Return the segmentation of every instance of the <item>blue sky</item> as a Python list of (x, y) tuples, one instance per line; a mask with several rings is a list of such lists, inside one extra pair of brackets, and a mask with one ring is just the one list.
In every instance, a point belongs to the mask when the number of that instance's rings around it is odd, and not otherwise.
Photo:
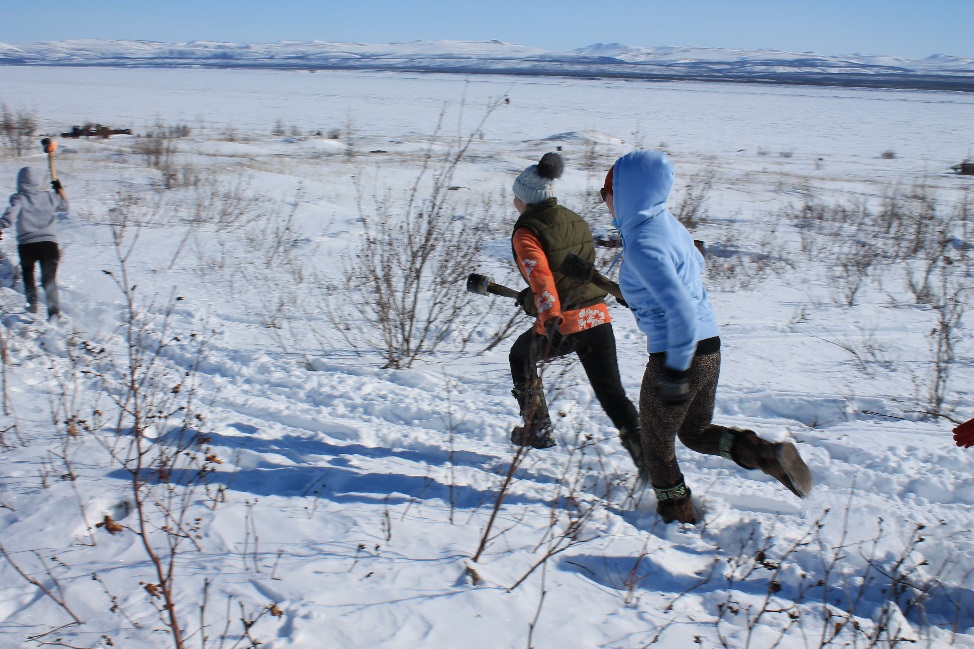
[(974, 0), (667, 0), (609, 0), (605, 2), (566, 0), (486, 0), (478, 3), (459, 0), (347, 0), (339, 3), (329, 0), (170, 0), (160, 3), (131, 0), (38, 0), (3, 3), (0, 13), (0, 42), (13, 43), (81, 38), (128, 39), (166, 41), (213, 40), (257, 43), (284, 40), (352, 41), (374, 43), (421, 40), (499, 40), (554, 51), (565, 51), (599, 42), (644, 46), (675, 45), (816, 52), (822, 54), (886, 54), (918, 59), (936, 53), (974, 58)]

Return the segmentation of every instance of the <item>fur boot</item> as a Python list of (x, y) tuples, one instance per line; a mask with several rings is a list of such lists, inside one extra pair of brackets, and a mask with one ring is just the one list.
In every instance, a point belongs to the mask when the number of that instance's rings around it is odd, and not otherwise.
[(662, 488), (654, 487), (658, 502), (657, 511), (665, 523), (676, 521), (683, 523), (695, 524), (697, 520), (697, 514), (693, 504), (691, 492), (682, 478), (678, 484), (669, 488)]
[(758, 437), (752, 430), (738, 429), (729, 429), (720, 440), (720, 455), (733, 460), (742, 467), (748, 469), (758, 469), (774, 478), (798, 496), (804, 498), (809, 494), (813, 486), (813, 479), (807, 466), (793, 444), (789, 442), (773, 443)]
[(519, 384), (511, 391), (518, 402), (524, 425), (515, 427), (511, 436), (512, 442), (520, 446), (531, 446), (538, 449), (549, 448), (556, 445), (550, 417), (545, 398), (541, 381), (537, 379), (531, 384)]

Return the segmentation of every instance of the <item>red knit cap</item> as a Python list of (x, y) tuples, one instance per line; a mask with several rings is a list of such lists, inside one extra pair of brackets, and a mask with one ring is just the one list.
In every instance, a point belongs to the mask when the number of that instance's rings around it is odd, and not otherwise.
[(608, 193), (613, 193), (613, 187), (612, 189), (613, 181), (613, 177), (614, 165), (610, 169), (605, 178), (603, 189)]

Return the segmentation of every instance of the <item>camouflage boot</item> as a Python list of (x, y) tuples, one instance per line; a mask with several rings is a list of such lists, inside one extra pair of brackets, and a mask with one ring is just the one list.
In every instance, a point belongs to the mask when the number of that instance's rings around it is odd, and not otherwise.
[(549, 448), (556, 445), (550, 417), (543, 390), (543, 386), (539, 378), (530, 384), (519, 384), (511, 391), (518, 402), (524, 425), (513, 428), (510, 441), (520, 446), (529, 446), (539, 449)]

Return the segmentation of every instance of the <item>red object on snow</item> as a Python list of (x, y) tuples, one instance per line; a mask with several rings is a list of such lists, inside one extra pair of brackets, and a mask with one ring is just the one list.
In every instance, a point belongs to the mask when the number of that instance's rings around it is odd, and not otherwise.
[(954, 437), (957, 446), (967, 448), (974, 446), (974, 418), (964, 423), (953, 429)]

